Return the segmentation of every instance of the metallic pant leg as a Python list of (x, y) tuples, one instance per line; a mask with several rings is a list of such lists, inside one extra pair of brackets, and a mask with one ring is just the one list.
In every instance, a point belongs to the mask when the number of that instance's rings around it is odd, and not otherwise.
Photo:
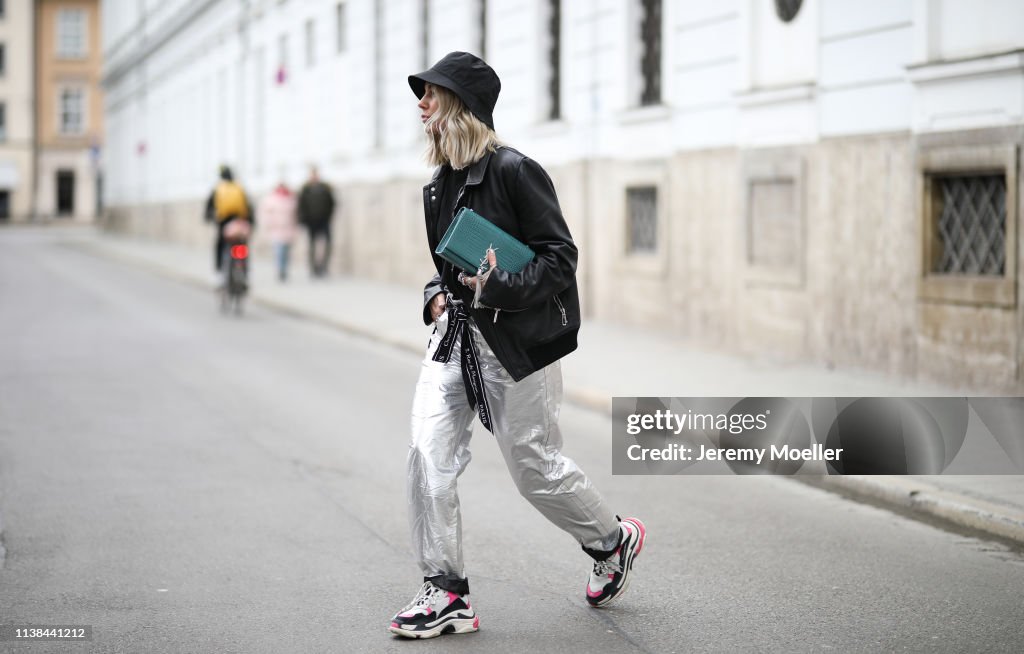
[(556, 362), (515, 383), (487, 345), (474, 323), (470, 322), (469, 327), (480, 359), (485, 388), (492, 414), (494, 434), (509, 471), (520, 493), (551, 522), (571, 535), (584, 546), (592, 549), (607, 550), (616, 547), (619, 537), (619, 521), (587, 477), (574, 461), (561, 454), (562, 437), (558, 424), (562, 395), (562, 380), (560, 362)]
[(461, 373), (459, 347), (455, 347), (451, 359), (446, 363), (431, 361), (432, 357), (447, 328), (446, 316), (442, 316), (430, 341), (416, 388), (411, 420), (412, 436), (407, 462), (407, 495), (413, 550), (425, 578), (441, 575), (454, 579), (465, 578), (461, 538), (461, 519), (457, 488), (457, 478), (471, 460), (469, 445), (475, 413), (469, 406)]

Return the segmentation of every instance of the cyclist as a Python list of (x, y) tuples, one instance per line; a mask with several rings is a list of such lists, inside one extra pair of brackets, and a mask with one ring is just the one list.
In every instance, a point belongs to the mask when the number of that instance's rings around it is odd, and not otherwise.
[[(243, 188), (234, 178), (232, 171), (227, 165), (221, 165), (219, 173), (220, 179), (208, 198), (205, 215), (207, 222), (216, 222), (217, 230), (214, 253), (215, 261), (215, 269), (219, 287), (224, 284), (224, 261), (227, 242), (226, 233), (233, 233), (241, 240), (246, 240), (248, 233), (255, 224), (255, 219), (251, 209), (252, 205)], [(231, 226), (234, 221), (246, 221), (246, 225), (235, 224)]]

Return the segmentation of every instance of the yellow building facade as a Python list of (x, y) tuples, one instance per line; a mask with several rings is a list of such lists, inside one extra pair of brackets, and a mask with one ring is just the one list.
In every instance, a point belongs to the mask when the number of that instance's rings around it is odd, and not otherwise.
[(99, 0), (37, 0), (36, 9), (36, 145), (35, 216), (40, 219), (59, 218), (87, 221), (94, 219), (99, 210), (101, 177), (99, 173), (102, 148), (103, 105), (99, 81), (102, 63)]

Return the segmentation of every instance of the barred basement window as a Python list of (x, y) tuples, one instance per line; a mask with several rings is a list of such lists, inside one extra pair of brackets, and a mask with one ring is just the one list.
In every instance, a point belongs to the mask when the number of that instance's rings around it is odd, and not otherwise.
[(661, 0), (640, 0), (642, 15), (640, 25), (640, 36), (642, 48), (641, 63), (640, 61), (642, 84), (640, 91), (640, 106), (656, 105), (661, 102), (662, 8)]
[(1006, 177), (999, 174), (933, 176), (933, 209), (935, 213), (932, 268), (932, 273), (959, 275), (1004, 276), (1006, 261)]
[(653, 187), (636, 187), (627, 189), (628, 246), (626, 250), (630, 253), (653, 253), (657, 251), (658, 242), (657, 233), (657, 189)]
[(964, 146), (925, 146), (919, 150), (917, 167), (921, 176), (920, 229), (922, 240), (918, 294), (924, 300), (971, 305), (1012, 307), (1017, 304), (1017, 232), (1019, 220), (1018, 193), (1018, 145), (995, 143)]

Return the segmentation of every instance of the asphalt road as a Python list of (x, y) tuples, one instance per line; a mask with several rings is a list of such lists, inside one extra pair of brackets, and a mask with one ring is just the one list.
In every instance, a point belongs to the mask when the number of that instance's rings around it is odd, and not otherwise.
[[(699, 477), (611, 477), (609, 420), (567, 405), (561, 414), (567, 449), (622, 514), (644, 518), (650, 534), (627, 596), (608, 610), (590, 610), (582, 597), (589, 561), (570, 538), (552, 526), (517, 495), (489, 434), (477, 429), (473, 463), (461, 480), (466, 552), (481, 632), (418, 642), (397, 641), (385, 631), (389, 617), (417, 591), (419, 579), (408, 544), (403, 475), (411, 395), (419, 363), (414, 356), (254, 306), (241, 319), (219, 316), (211, 293), (61, 244), (74, 236), (59, 230), (0, 229), (0, 519), (6, 556), (0, 569), (0, 624), (85, 624), (95, 631), (90, 643), (0, 643), (0, 650), (88, 652), (455, 652), (916, 651), (1024, 651), (1024, 557), (997, 544), (946, 531), (781, 478)], [(417, 296), (410, 296), (410, 320), (418, 320)]]

